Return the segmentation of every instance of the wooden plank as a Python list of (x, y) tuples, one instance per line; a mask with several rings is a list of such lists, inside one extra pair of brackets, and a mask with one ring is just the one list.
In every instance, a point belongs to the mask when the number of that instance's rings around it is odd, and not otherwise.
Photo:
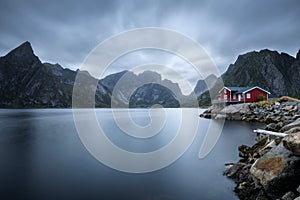
[(276, 136), (279, 137), (284, 137), (288, 134), (276, 132), (270, 131), (259, 129), (253, 131), (256, 133), (265, 134)]

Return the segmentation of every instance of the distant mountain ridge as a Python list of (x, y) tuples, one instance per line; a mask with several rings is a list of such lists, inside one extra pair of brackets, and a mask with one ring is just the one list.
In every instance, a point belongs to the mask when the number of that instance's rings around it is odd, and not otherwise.
[[(0, 108), (67, 108), (72, 106), (72, 95), (75, 78), (78, 73), (84, 74), (88, 83), (97, 82), (95, 98), (86, 99), (86, 101), (95, 101), (95, 107), (110, 107), (112, 103), (118, 107), (149, 107), (155, 104), (160, 104), (165, 107), (196, 107), (192, 100), (192, 94), (187, 96), (183, 95), (178, 84), (166, 79), (162, 80), (161, 75), (152, 71), (146, 71), (137, 75), (129, 71), (123, 71), (109, 75), (102, 79), (98, 80), (88, 74), (88, 72), (76, 71), (64, 68), (58, 64), (42, 63), (35, 54), (29, 42), (25, 42), (8, 53), (8, 54), (0, 58)], [(222, 80), (226, 86), (259, 86), (269, 91), (275, 96), (279, 96), (286, 95), (300, 98), (300, 50), (297, 54), (296, 58), (285, 53), (280, 53), (266, 49), (258, 52), (254, 51), (239, 56), (234, 64), (231, 64), (226, 72), (220, 77), (210, 75), (204, 79), (198, 81), (194, 89), (196, 95), (200, 106), (210, 104), (210, 94), (215, 98), (216, 98), (220, 89)], [(117, 83), (126, 74), (130, 79), (125, 84), (114, 90)], [(91, 90), (90, 86), (86, 84), (84, 90)], [(135, 88), (135, 91), (129, 91), (128, 88)], [(115, 98), (112, 98), (113, 91), (115, 91)], [(145, 80), (148, 84), (141, 85)], [(207, 89), (211, 89), (209, 94)], [(129, 99), (127, 95), (132, 95)]]
[[(154, 72), (148, 71), (141, 73), (143, 74), (136, 75), (128, 71), (124, 71), (109, 75), (99, 81), (92, 77), (86, 72), (75, 71), (63, 68), (58, 64), (42, 63), (34, 53), (30, 43), (25, 42), (7, 54), (6, 56), (0, 57), (0, 108), (33, 108), (72, 107), (72, 93), (77, 73), (83, 73), (86, 77), (87, 82), (93, 82), (98, 81), (95, 98), (95, 107), (110, 107), (111, 103), (112, 93), (116, 84), (123, 75), (131, 76), (131, 81), (122, 87), (127, 87), (122, 92), (116, 93), (118, 102), (115, 104), (121, 106), (126, 105), (132, 107), (148, 107), (158, 103), (165, 107), (179, 107), (178, 100), (183, 97), (180, 89), (177, 83), (174, 83), (168, 80), (162, 80), (160, 75)], [(128, 87), (135, 87), (145, 80), (154, 80), (157, 84), (146, 84), (139, 87), (130, 99), (123, 99)], [(168, 88), (158, 85), (163, 82)], [(85, 85), (85, 90), (90, 90), (89, 85)], [(88, 101), (92, 101), (92, 99), (85, 99)]]
[(218, 78), (214, 75), (212, 74), (208, 76), (204, 79), (202, 79), (198, 80), (198, 81), (194, 89), (194, 94), (195, 92), (196, 96), (200, 96), (201, 94), (209, 89), (210, 89), (214, 86), (217, 81)]

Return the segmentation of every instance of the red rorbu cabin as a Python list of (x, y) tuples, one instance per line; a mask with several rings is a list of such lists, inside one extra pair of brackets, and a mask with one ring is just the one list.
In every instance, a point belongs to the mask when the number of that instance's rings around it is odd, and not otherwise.
[(254, 87), (223, 87), (219, 92), (220, 94), (219, 101), (223, 102), (234, 103), (241, 103), (256, 102), (264, 100), (268, 100), (268, 95), (271, 93), (257, 86)]

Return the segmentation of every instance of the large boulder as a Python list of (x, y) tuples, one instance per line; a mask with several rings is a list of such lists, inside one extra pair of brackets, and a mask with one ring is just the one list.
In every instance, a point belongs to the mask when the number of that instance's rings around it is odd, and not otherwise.
[(243, 104), (235, 104), (229, 105), (224, 108), (219, 112), (223, 113), (230, 114), (235, 114), (244, 113), (248, 112), (249, 108), (248, 109), (249, 103), (245, 103)]
[(280, 198), (282, 199), (280, 200), (294, 200), (296, 196), (293, 192), (290, 191), (288, 192)]
[(289, 150), (295, 155), (300, 157), (300, 132), (295, 132), (297, 133), (292, 133), (288, 135), (285, 138), (284, 136), (283, 143), (284, 147)]
[(284, 132), (296, 127), (300, 127), (300, 118), (298, 119), (293, 122), (286, 125), (282, 127), (281, 132)]
[(292, 128), (287, 131), (285, 131), (286, 134), (290, 134), (300, 132), (300, 126), (299, 126)]
[(267, 153), (256, 161), (252, 166), (250, 170), (251, 173), (258, 185), (262, 185), (267, 193), (275, 198), (284, 195), (288, 191), (295, 188), (299, 185), (300, 181), (300, 158), (293, 155), (293, 153), (285, 148), (281, 142), (279, 145), (273, 148)]

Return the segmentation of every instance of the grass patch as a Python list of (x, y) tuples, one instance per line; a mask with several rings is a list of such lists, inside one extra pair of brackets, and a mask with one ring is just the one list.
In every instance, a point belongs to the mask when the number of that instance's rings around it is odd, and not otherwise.
[(262, 107), (269, 107), (276, 102), (284, 102), (288, 101), (295, 102), (299, 102), (299, 100), (295, 98), (287, 96), (283, 96), (279, 98), (269, 99), (271, 100), (259, 101), (258, 104)]

